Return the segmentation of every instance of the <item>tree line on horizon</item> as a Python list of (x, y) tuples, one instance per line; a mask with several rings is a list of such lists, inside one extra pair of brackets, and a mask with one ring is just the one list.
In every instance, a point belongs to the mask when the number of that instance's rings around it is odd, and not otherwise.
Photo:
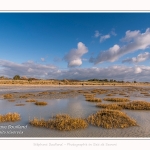
[[(119, 81), (112, 79), (100, 79), (95, 78), (86, 80), (70, 79), (61, 79), (63, 80), (55, 79), (45, 79), (46, 80), (62, 81), (74, 82), (87, 81), (92, 82), (90, 81), (95, 82), (93, 81), (98, 82), (110, 82), (125, 83), (137, 83), (137, 81), (133, 80), (135, 81), (125, 81), (121, 80), (123, 81)], [(0, 76), (0, 80), (6, 80), (4, 79), (8, 80), (6, 79), (21, 80), (26, 80), (30, 81), (35, 80), (45, 80), (43, 79), (40, 79), (32, 77), (28, 78), (26, 76), (22, 76), (22, 78), (20, 75), (16, 75), (12, 78), (8, 78), (4, 76)], [(144, 83), (148, 83), (150, 82), (146, 82)]]

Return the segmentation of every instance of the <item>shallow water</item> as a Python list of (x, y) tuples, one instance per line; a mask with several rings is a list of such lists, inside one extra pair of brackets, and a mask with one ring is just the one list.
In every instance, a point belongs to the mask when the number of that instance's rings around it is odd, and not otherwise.
[[(1, 95), (0, 102), (0, 114), (4, 114), (10, 112), (17, 112), (21, 114), (21, 121), (16, 122), (12, 123), (0, 123), (0, 136), (3, 137), (85, 137), (138, 137), (150, 137), (150, 111), (140, 110), (123, 110), (127, 115), (136, 120), (139, 126), (131, 127), (123, 129), (105, 129), (101, 127), (98, 127), (90, 125), (85, 129), (81, 129), (73, 131), (59, 131), (55, 130), (36, 127), (29, 125), (29, 119), (33, 119), (34, 117), (48, 119), (55, 115), (59, 113), (66, 113), (73, 117), (77, 117), (86, 118), (91, 114), (95, 113), (97, 111), (101, 108), (95, 107), (96, 103), (89, 102), (85, 101), (85, 99), (82, 95), (78, 95), (74, 98), (60, 99), (43, 99), (49, 104), (45, 106), (37, 106), (33, 103), (25, 102), (27, 100), (17, 100), (13, 102), (8, 102), (10, 101), (2, 99)], [(15, 87), (0, 88), (0, 93), (19, 92), (30, 92), (52, 90), (64, 90), (64, 88), (56, 87), (41, 87), (43, 88), (37, 87)], [(145, 97), (137, 92), (133, 92), (129, 98), (132, 100), (141, 100), (150, 101), (150, 97)], [(95, 95), (101, 98), (105, 97), (105, 93), (101, 95)], [(16, 128), (16, 125), (25, 127), (24, 129)], [(19, 103), (26, 104), (23, 106), (15, 106)], [(113, 89), (114, 87), (104, 87), (106, 89)], [(83, 87), (79, 87), (77, 88), (71, 88), (74, 89), (83, 89)], [(124, 97), (116, 94), (116, 97)], [(65, 88), (70, 90), (70, 87)], [(85, 88), (90, 89), (90, 86)], [(115, 87), (117, 89), (120, 90), (120, 88)], [(93, 89), (98, 87), (92, 87)], [(42, 100), (41, 98), (37, 100)], [(108, 103), (110, 102), (105, 102)]]

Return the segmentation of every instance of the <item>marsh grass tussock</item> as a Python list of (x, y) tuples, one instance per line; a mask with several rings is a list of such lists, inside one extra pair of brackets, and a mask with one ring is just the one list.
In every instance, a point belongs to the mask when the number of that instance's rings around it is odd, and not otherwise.
[(129, 102), (130, 100), (126, 98), (122, 98), (110, 97), (112, 98), (108, 97), (110, 98), (104, 98), (103, 100), (107, 101), (120, 102)]
[(88, 122), (89, 123), (93, 125), (101, 127), (110, 129), (113, 128), (126, 128), (132, 126), (136, 126), (137, 124), (135, 120), (133, 119), (132, 119), (124, 113), (118, 110), (111, 110), (105, 109), (100, 111), (99, 111), (96, 113), (91, 115), (87, 118)]
[(37, 101), (36, 100), (35, 105), (43, 106), (47, 105), (47, 102), (41, 101)]
[(3, 99), (12, 99), (13, 97), (13, 95), (11, 94), (6, 94), (2, 96), (5, 98)]
[(0, 122), (13, 122), (21, 120), (20, 114), (16, 113), (8, 113), (4, 115), (1, 115), (0, 113)]
[(121, 110), (123, 108), (119, 106), (120, 105), (114, 104), (105, 104), (99, 103), (95, 106), (102, 108), (110, 109), (115, 110)]
[(117, 105), (125, 109), (138, 110), (150, 110), (150, 103), (145, 101), (131, 101), (133, 102), (124, 103), (120, 103)]
[(73, 118), (67, 114), (59, 114), (55, 116), (54, 115), (53, 119), (48, 120), (35, 118), (32, 120), (30, 120), (30, 124), (34, 126), (40, 127), (44, 127), (52, 129), (54, 129), (62, 131), (68, 131), (78, 129), (83, 129), (87, 127), (88, 125), (87, 121), (85, 119), (77, 118)]
[(103, 101), (99, 98), (97, 98), (96, 99), (95, 94), (85, 94), (84, 97), (85, 95), (85, 99), (86, 101), (95, 102), (100, 102)]
[(20, 103), (18, 104), (14, 105), (16, 106), (24, 106), (26, 104)]
[(36, 102), (38, 100), (32, 99), (28, 99), (30, 100), (26, 100), (26, 102)]

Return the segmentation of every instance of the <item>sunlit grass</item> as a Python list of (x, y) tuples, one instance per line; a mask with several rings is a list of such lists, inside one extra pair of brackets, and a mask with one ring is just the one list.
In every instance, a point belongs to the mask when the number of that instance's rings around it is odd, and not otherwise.
[(13, 95), (11, 94), (6, 94), (2, 96), (5, 98), (3, 99), (12, 99), (13, 97)]
[(104, 98), (103, 100), (107, 101), (120, 102), (129, 102), (130, 100), (126, 98), (120, 98), (112, 97), (110, 98)]
[(121, 107), (116, 104), (105, 104), (99, 103), (95, 106), (102, 108), (110, 109), (115, 110), (121, 110), (123, 108)]
[(96, 113), (89, 116), (87, 120), (88, 120), (89, 123), (93, 125), (98, 126), (105, 128), (111, 129), (112, 128), (126, 128), (132, 126), (136, 126), (137, 124), (135, 120), (130, 118), (131, 117), (129, 117), (124, 113), (118, 110), (113, 110), (105, 109), (100, 111), (99, 111)]
[(55, 118), (48, 120), (35, 118), (32, 120), (30, 120), (30, 124), (34, 126), (40, 127), (44, 127), (58, 130), (63, 131), (68, 131), (78, 129), (82, 129), (87, 127), (88, 126), (88, 122), (87, 124), (86, 120), (79, 118), (73, 118), (71, 117), (67, 114), (59, 114), (55, 116), (53, 117)]
[(138, 110), (150, 110), (150, 103), (145, 101), (130, 101), (132, 102), (124, 103), (119, 103), (118, 105), (123, 108), (125, 109)]
[(8, 113), (4, 115), (0, 115), (0, 122), (12, 122), (19, 121), (21, 119), (20, 114), (16, 113)]
[(47, 102), (41, 101), (36, 101), (35, 104), (36, 105), (42, 106), (47, 105)]

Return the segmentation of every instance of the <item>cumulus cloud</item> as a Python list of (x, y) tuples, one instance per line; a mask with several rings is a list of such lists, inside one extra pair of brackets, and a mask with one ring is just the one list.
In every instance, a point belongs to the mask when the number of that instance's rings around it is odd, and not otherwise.
[(97, 30), (96, 29), (94, 36), (96, 38), (98, 38), (100, 35), (99, 31)]
[(108, 34), (106, 35), (104, 35), (100, 37), (100, 43), (101, 43), (107, 39), (111, 38), (110, 37), (110, 35)]
[(135, 70), (136, 75), (137, 74), (142, 72), (142, 69), (140, 67), (136, 67)]
[(73, 67), (82, 65), (82, 56), (88, 52), (88, 50), (86, 46), (81, 42), (80, 41), (77, 45), (77, 49), (73, 49), (68, 52), (69, 53), (64, 56), (64, 60), (68, 63), (68, 67)]
[(62, 78), (74, 79), (78, 79), (83, 80), (96, 78), (99, 79), (111, 79), (129, 81), (135, 81), (133, 80), (140, 81), (150, 81), (149, 77), (150, 75), (150, 67), (148, 66), (135, 66), (131, 67), (123, 66), (112, 66), (108, 67), (101, 67), (83, 68), (72, 68), (68, 70), (62, 72), (61, 77)]
[(114, 62), (115, 61), (120, 57), (128, 53), (129, 53), (139, 50), (144, 50), (150, 46), (150, 28), (149, 28), (143, 33), (142, 34), (139, 30), (137, 31), (130, 31), (130, 30), (126, 32), (126, 37), (121, 40), (129, 42), (125, 45), (121, 47), (118, 45), (117, 44), (105, 51), (100, 52), (100, 53), (95, 59), (94, 58), (92, 62), (96, 63), (94, 64), (100, 63), (106, 61)]
[(5, 60), (0, 60), (0, 74), (3, 74), (5, 76), (12, 77), (17, 74), (19, 74), (21, 76), (34, 77), (38, 77), (38, 78), (42, 77), (45, 78), (50, 77), (54, 75), (55, 75), (56, 78), (57, 74), (58, 68), (55, 66), (49, 64), (45, 65), (41, 64), (38, 64), (32, 61), (30, 61), (22, 63), (17, 63)]
[(90, 61), (91, 62), (97, 64), (97, 63), (107, 61), (108, 60), (112, 62), (118, 59), (118, 56), (117, 55), (120, 50), (120, 49), (119, 45), (114, 45), (114, 46), (109, 49), (109, 50), (101, 52), (97, 57), (98, 58), (92, 58), (91, 56)]
[(148, 52), (144, 52), (146, 53), (140, 54), (136, 57), (128, 58), (122, 61), (122, 63), (137, 63), (145, 61), (149, 59), (150, 59), (150, 53)]
[(60, 70), (57, 66), (38, 64), (32, 61), (30, 61), (23, 63), (15, 63), (10, 61), (4, 60), (0, 60), (0, 74), (12, 78), (14, 75), (19, 74), (20, 76), (33, 77), (37, 78), (56, 79), (75, 79), (84, 80), (96, 78), (99, 79), (111, 79), (129, 81), (135, 81), (133, 80), (140, 81), (149, 81), (150, 83), (150, 77), (149, 79), (150, 73), (150, 67), (148, 66), (134, 66), (130, 67), (124, 66), (123, 65), (119, 66), (102, 67), (82, 68), (76, 68), (62, 69)]

